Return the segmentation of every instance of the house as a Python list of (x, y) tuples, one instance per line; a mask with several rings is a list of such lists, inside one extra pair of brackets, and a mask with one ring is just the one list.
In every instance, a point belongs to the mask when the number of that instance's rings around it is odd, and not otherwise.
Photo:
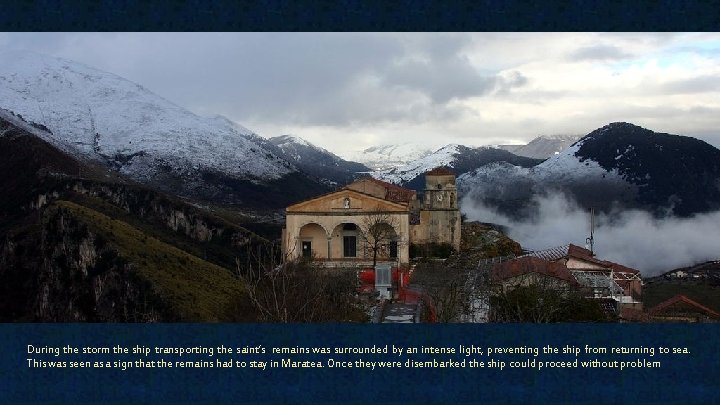
[(580, 285), (587, 289), (589, 297), (596, 298), (614, 298), (620, 305), (641, 308), (640, 298), (642, 294), (642, 280), (639, 271), (614, 262), (598, 259), (591, 250), (570, 244), (559, 247), (529, 253), (530, 256), (542, 258), (549, 261), (563, 264), (573, 275)]
[(720, 322), (720, 313), (701, 304), (684, 295), (678, 294), (645, 311), (638, 310), (630, 308), (623, 309), (620, 314), (620, 318), (623, 322), (646, 323), (716, 323)]
[(671, 274), (672, 276), (676, 278), (686, 278), (688, 277), (688, 273), (687, 272), (682, 270), (679, 270)]
[(364, 266), (378, 262), (391, 262), (397, 265), (407, 265), (409, 261), (409, 248), (411, 244), (444, 243), (450, 244), (457, 250), (460, 244), (461, 219), (457, 201), (455, 174), (446, 168), (437, 168), (425, 174), (426, 184), (422, 200), (418, 199), (415, 191), (369, 177), (358, 180), (336, 191), (294, 204), (286, 208), (286, 222), (282, 237), (284, 258), (290, 260), (302, 257), (312, 257), (329, 265), (347, 266), (352, 265)]
[(686, 322), (690, 323), (703, 322), (720, 322), (720, 314), (713, 310), (683, 295), (677, 295), (648, 310), (647, 315), (649, 322)]
[(526, 284), (531, 281), (543, 281), (554, 280), (551, 284), (561, 288), (571, 287), (580, 290), (586, 297), (606, 301), (610, 300), (614, 301), (618, 312), (624, 308), (642, 309), (642, 303), (640, 299), (642, 292), (642, 282), (639, 271), (613, 262), (599, 259), (590, 250), (570, 244), (545, 250), (531, 252), (526, 255), (508, 261), (496, 266), (491, 274), (491, 280), (498, 282), (505, 288), (521, 282)]
[(579, 285), (571, 273), (566, 267), (559, 263), (550, 262), (536, 257), (528, 256), (527, 256), (503, 262), (495, 266), (490, 272), (490, 282), (503, 292), (522, 286), (538, 285), (557, 290), (567, 290), (578, 288)]

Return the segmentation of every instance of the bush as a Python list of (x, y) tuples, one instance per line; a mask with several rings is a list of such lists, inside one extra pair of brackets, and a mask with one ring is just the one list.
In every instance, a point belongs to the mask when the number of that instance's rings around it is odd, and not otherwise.
[(491, 310), (490, 321), (495, 322), (520, 322), (543, 323), (568, 322), (605, 322), (609, 320), (597, 301), (585, 298), (576, 292), (551, 288), (536, 284), (527, 286), (519, 286), (507, 291), (491, 296), (490, 300)]
[(257, 322), (366, 322), (368, 319), (356, 296), (357, 277), (354, 271), (337, 269), (329, 270), (318, 267), (310, 260), (305, 259), (286, 263), (276, 269), (255, 274), (240, 274), (239, 276), (249, 299), (249, 303), (257, 315)]

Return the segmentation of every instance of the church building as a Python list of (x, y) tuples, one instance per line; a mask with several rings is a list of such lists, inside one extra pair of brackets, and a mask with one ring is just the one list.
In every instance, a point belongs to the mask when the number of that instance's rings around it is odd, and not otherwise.
[(420, 201), (415, 191), (369, 177), (358, 180), (337, 191), (306, 200), (287, 207), (282, 239), (284, 257), (288, 260), (304, 257), (311, 257), (328, 265), (346, 266), (350, 265), (365, 266), (381, 262), (405, 265), (409, 263), (410, 246), (432, 243), (452, 245), (455, 250), (459, 249), (461, 224), (455, 174), (446, 168), (437, 168), (425, 174), (426, 186)]

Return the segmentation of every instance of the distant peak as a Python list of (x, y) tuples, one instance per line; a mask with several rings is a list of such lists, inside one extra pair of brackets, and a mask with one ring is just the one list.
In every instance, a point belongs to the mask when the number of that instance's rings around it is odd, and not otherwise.
[(654, 132), (648, 129), (630, 123), (624, 122), (613, 122), (595, 130), (590, 133), (593, 137), (608, 135), (613, 136), (623, 134), (648, 135), (654, 134)]
[(309, 147), (315, 147), (313, 144), (302, 138), (296, 135), (284, 134), (270, 139), (273, 143), (279, 146), (285, 145), (291, 143)]
[(580, 135), (560, 134), (555, 134), (551, 135), (541, 135), (531, 141), (544, 140), (571, 140), (580, 138)]
[(461, 145), (457, 144), (449, 144), (440, 148), (437, 152), (444, 151), (448, 151), (455, 152), (459, 149)]
[(613, 122), (602, 128), (609, 128), (613, 129), (622, 128), (634, 128), (645, 129), (641, 127), (627, 122)]

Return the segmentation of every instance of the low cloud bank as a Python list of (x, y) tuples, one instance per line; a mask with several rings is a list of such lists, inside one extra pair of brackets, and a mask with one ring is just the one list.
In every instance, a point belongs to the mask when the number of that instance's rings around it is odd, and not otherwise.
[[(595, 218), (594, 249), (599, 258), (616, 262), (638, 269), (646, 276), (653, 276), (673, 269), (720, 258), (720, 211), (698, 215), (688, 218), (673, 217), (658, 219), (644, 211), (615, 209), (608, 213), (597, 213)], [(590, 233), (590, 211), (580, 207), (570, 198), (561, 194), (534, 196), (532, 202), (534, 207), (533, 214), (528, 219), (516, 220), (469, 198), (462, 199), (461, 208), (467, 219), (498, 224), (507, 227), (509, 236), (520, 243), (525, 249), (538, 250), (559, 246), (570, 243), (583, 246)]]

